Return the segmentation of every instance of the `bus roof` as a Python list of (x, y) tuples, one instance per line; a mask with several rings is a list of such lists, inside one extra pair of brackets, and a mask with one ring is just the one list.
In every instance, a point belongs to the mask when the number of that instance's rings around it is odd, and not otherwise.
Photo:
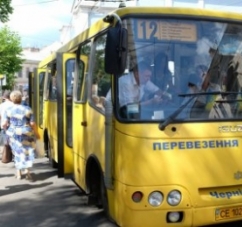
[(40, 62), (38, 66), (38, 68), (46, 68), (48, 64), (56, 59), (56, 52), (55, 52), (51, 54)]
[(209, 18), (213, 18), (228, 20), (242, 20), (242, 14), (234, 12), (222, 11), (209, 9), (199, 8), (195, 8), (175, 7), (126, 7), (118, 9), (114, 12), (117, 14), (121, 17), (128, 15), (139, 15), (146, 14), (144, 15), (150, 14), (148, 15), (162, 14), (173, 17), (176, 16), (180, 16), (185, 17), (183, 16), (202, 18), (200, 17)]

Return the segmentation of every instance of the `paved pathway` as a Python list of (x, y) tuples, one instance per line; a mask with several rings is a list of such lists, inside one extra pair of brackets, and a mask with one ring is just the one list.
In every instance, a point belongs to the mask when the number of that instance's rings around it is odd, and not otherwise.
[(40, 159), (36, 159), (33, 170), (33, 177), (35, 181), (31, 183), (24, 179), (22, 180), (18, 180), (14, 177), (15, 173), (14, 163), (4, 164), (0, 162), (0, 227), (75, 227), (79, 226), (86, 227), (94, 227), (98, 226), (102, 227), (110, 226), (114, 226), (106, 220), (102, 211), (95, 208), (90, 209), (90, 208), (86, 206), (86, 196), (82, 195), (76, 185), (70, 180), (61, 179), (56, 177), (56, 171), (50, 168), (48, 161), (45, 157)]

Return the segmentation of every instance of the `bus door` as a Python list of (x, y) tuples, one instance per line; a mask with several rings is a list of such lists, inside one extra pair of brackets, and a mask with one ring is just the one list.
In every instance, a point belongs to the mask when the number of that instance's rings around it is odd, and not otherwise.
[(49, 60), (47, 64), (46, 71), (44, 99), (44, 123), (43, 121), (44, 129), (44, 138), (45, 146), (51, 167), (56, 168), (58, 167), (58, 160), (57, 143), (58, 139), (57, 132), (57, 114), (58, 116), (57, 107), (57, 99), (56, 78), (57, 71), (56, 66), (56, 58)]
[(86, 188), (85, 184), (86, 154), (88, 144), (87, 141), (87, 132), (91, 124), (88, 120), (89, 116), (89, 112), (87, 111), (91, 108), (87, 102), (87, 92), (88, 78), (89, 58), (91, 50), (91, 42), (89, 41), (81, 45), (80, 45), (76, 53), (75, 74), (73, 92), (74, 97), (73, 102), (73, 144), (74, 166), (74, 180), (76, 184), (80, 187), (84, 189)]
[(87, 107), (86, 103), (87, 91), (86, 89), (87, 85), (87, 78), (88, 60), (88, 56), (78, 53), (76, 61), (76, 71), (74, 83), (74, 93), (73, 116), (73, 143), (74, 165), (74, 180), (81, 188), (85, 188), (85, 175), (84, 177), (85, 169), (85, 150), (86, 142), (85, 144), (86, 139), (85, 132), (87, 129), (87, 122), (86, 111)]
[[(30, 103), (29, 103), (33, 111), (34, 117), (40, 137), (41, 140), (43, 140), (43, 108), (43, 97), (44, 85), (44, 81), (46, 69), (42, 68), (37, 68), (39, 69), (35, 69), (34, 74), (33, 80), (30, 84), (30, 82), (28, 83), (32, 86), (29, 86), (30, 92)], [(30, 75), (29, 79), (33, 78)], [(43, 153), (45, 152), (40, 152)]]
[(73, 90), (74, 77), (75, 65), (75, 54), (69, 53), (57, 53), (57, 76), (56, 80), (57, 86), (57, 123), (58, 121), (57, 128), (57, 137), (58, 143), (57, 141), (58, 157), (58, 176), (61, 177), (66, 176), (73, 173), (73, 153), (72, 146), (73, 148), (72, 119), (72, 112)]
[[(104, 68), (104, 49), (105, 45), (103, 45), (106, 35), (95, 37), (93, 49), (90, 55), (91, 46), (91, 42), (83, 44), (77, 52), (76, 65), (76, 71), (74, 83), (74, 98), (73, 119), (74, 145), (73, 149), (74, 153), (74, 179), (77, 184), (88, 193), (91, 192), (91, 187), (94, 191), (94, 185), (98, 185), (99, 179), (104, 170), (105, 144), (105, 98), (111, 86), (111, 75), (106, 74)], [(90, 66), (89, 56), (93, 56), (91, 58), (92, 63)]]

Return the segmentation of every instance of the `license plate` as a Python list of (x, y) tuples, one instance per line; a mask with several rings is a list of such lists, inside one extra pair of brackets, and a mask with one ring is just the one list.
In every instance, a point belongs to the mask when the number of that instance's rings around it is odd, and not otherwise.
[(215, 219), (216, 221), (228, 219), (232, 219), (242, 217), (242, 206), (237, 206), (237, 207), (221, 208), (217, 208), (215, 211)]

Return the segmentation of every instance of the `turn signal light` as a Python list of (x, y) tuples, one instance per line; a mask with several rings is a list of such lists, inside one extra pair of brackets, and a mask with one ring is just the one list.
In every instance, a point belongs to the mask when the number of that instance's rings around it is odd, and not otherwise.
[(143, 196), (142, 192), (138, 191), (134, 192), (132, 196), (132, 200), (136, 203), (138, 203), (142, 200)]

